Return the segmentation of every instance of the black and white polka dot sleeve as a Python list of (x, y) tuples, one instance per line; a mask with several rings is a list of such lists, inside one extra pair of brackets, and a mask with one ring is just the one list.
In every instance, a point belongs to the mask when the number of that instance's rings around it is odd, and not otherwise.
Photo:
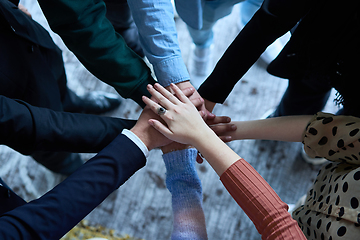
[(360, 165), (360, 118), (349, 116), (337, 116), (332, 114), (319, 112), (312, 119), (307, 126), (304, 135), (303, 142), (306, 153), (311, 157), (323, 157), (331, 161), (346, 162)]

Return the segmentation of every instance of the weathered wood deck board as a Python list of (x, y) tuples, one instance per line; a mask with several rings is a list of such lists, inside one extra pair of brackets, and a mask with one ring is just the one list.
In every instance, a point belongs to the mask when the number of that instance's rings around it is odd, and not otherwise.
[[(146, 239), (169, 239), (172, 227), (172, 216), (170, 195), (165, 186), (165, 170), (159, 150), (154, 150), (150, 154), (146, 167), (140, 170), (119, 189), (106, 199), (102, 204), (86, 217), (90, 222), (112, 228), (119, 232)], [(285, 202), (293, 203), (304, 194), (316, 175), (318, 168), (304, 163), (298, 154), (302, 144), (281, 142), (248, 140), (229, 143), (231, 147), (241, 156), (251, 163), (270, 184)], [(218, 177), (208, 164), (198, 165), (199, 175), (203, 183), (204, 201), (204, 208), (209, 239), (221, 239), (225, 240), (240, 239), (254, 240), (261, 238), (251, 222), (227, 192), (221, 183)], [(227, 115), (236, 120), (257, 119), (267, 110), (276, 106), (286, 87), (287, 81), (269, 75), (265, 70), (264, 64), (258, 61), (236, 86), (224, 105), (215, 107), (214, 112), (219, 115)], [(50, 172), (27, 157), (17, 153), (6, 147), (0, 146), (0, 175), (19, 194), (27, 200), (37, 198), (61, 181), (64, 177)], [(54, 40), (63, 50), (63, 54), (70, 87), (80, 94), (93, 89), (115, 92), (112, 88), (92, 76), (64, 46), (58, 36), (52, 33)], [(218, 22), (215, 27), (215, 49), (214, 60), (218, 60), (239, 30), (236, 23), (239, 9), (235, 8), (232, 14)], [(140, 108), (130, 100), (124, 100), (120, 108), (106, 115), (112, 116), (135, 119), (140, 115)], [(177, 23), (180, 44), (184, 58), (187, 62), (189, 54), (191, 41), (184, 23), (178, 19)], [(22, 0), (23, 4), (27, 7), (35, 19), (47, 28), (46, 23), (37, 4), (34, 0)], [(93, 154), (83, 154), (84, 158), (90, 158)], [(330, 102), (328, 106), (329, 112), (334, 109)]]

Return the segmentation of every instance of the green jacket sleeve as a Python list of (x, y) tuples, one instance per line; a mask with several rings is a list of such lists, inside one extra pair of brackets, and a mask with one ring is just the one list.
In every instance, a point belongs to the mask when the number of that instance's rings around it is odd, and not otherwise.
[(122, 37), (116, 33), (112, 25), (105, 17), (106, 10), (104, 2), (100, 0), (38, 0), (44, 14), (52, 30), (60, 36), (69, 50), (73, 52), (80, 61), (91, 73), (104, 82), (114, 87), (122, 97), (133, 99), (142, 106), (144, 106), (141, 99), (141, 95), (149, 95), (145, 87), (149, 83), (153, 84), (156, 81), (151, 77), (151, 72), (143, 60), (128, 47)]

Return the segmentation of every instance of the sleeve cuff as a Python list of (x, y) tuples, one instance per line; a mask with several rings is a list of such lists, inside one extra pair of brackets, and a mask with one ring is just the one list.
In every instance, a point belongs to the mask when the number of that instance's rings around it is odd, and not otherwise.
[(143, 153), (146, 158), (149, 156), (149, 151), (146, 146), (134, 133), (127, 129), (123, 129), (122, 134), (126, 136), (138, 146)]
[(177, 83), (189, 80), (190, 78), (189, 74), (185, 65), (182, 58), (181, 57), (177, 57), (164, 61), (158, 63), (158, 64), (154, 65), (154, 71), (158, 81), (162, 86), (166, 87), (170, 85), (172, 83), (176, 84)]

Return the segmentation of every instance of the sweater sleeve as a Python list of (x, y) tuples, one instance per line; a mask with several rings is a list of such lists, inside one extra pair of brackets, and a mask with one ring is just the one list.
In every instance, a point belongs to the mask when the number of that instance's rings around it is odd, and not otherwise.
[(172, 204), (174, 221), (173, 224), (173, 230), (171, 238), (172, 240), (183, 239), (192, 239), (194, 240), (207, 239), (205, 220), (204, 213), (202, 207), (202, 189), (200, 180), (195, 167), (197, 153), (197, 149), (186, 149), (179, 151), (171, 152), (163, 155), (166, 168), (166, 185), (172, 196)]
[(288, 207), (280, 198), (271, 187), (250, 164), (243, 159), (240, 159), (231, 166), (221, 175), (220, 179), (228, 191), (252, 221), (264, 240), (279, 239), (306, 239), (296, 222), (287, 211)]

